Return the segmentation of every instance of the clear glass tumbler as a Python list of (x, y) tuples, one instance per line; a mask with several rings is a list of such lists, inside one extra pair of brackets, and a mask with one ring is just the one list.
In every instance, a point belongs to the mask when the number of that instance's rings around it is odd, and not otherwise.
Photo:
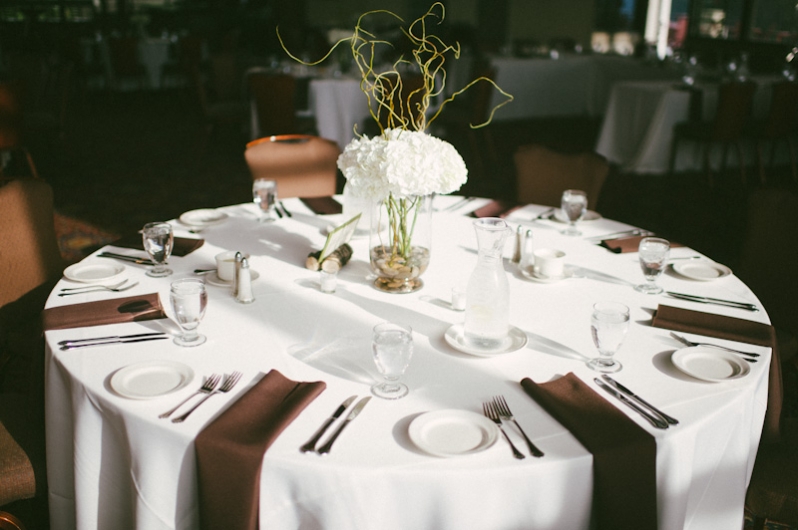
[(571, 236), (578, 236), (582, 234), (576, 227), (577, 222), (583, 218), (587, 209), (587, 197), (585, 192), (580, 190), (564, 190), (561, 201), (561, 208), (570, 225), (560, 233)]
[(260, 211), (259, 222), (269, 222), (277, 219), (276, 211), (277, 191), (277, 183), (273, 180), (260, 178), (253, 181), (253, 202), (260, 207)]
[(375, 396), (385, 399), (398, 399), (408, 394), (409, 390), (405, 384), (398, 382), (409, 365), (413, 352), (412, 328), (407, 325), (386, 322), (376, 325), (373, 329), (372, 341), (374, 361), (385, 381), (372, 386), (371, 391)]
[(206, 337), (198, 333), (197, 329), (205, 313), (207, 302), (207, 294), (204, 281), (193, 278), (184, 278), (171, 283), (170, 299), (176, 321), (182, 330), (182, 334), (174, 339), (175, 343), (181, 346), (188, 347), (198, 346), (206, 342)]
[(612, 358), (620, 347), (628, 331), (630, 318), (629, 307), (616, 302), (601, 302), (594, 304), (591, 319), (591, 330), (593, 341), (601, 356), (588, 362), (587, 366), (596, 371), (606, 373), (618, 372), (622, 367), (621, 363)]
[(666, 266), (669, 253), (670, 245), (668, 241), (662, 238), (648, 237), (640, 241), (638, 250), (640, 263), (646, 282), (635, 287), (637, 291), (647, 294), (658, 294), (663, 292), (663, 288), (657, 285), (657, 280)]
[(145, 224), (142, 230), (142, 239), (144, 250), (147, 252), (154, 264), (153, 268), (147, 271), (146, 275), (153, 277), (163, 277), (173, 274), (172, 270), (167, 268), (165, 265), (172, 251), (174, 241), (173, 230), (170, 224), (162, 222), (154, 222)]

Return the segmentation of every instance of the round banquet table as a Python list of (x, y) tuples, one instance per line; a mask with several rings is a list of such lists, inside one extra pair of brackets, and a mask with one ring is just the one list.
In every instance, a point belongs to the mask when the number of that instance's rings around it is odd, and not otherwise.
[[(631, 307), (631, 328), (616, 357), (624, 366), (614, 377), (681, 422), (678, 426), (658, 431), (624, 406), (618, 408), (655, 437), (658, 520), (660, 530), (738, 528), (742, 525), (744, 498), (756, 454), (766, 408), (770, 348), (711, 340), (762, 354), (744, 378), (716, 383), (703, 382), (677, 370), (669, 358), (680, 346), (666, 330), (650, 327), (652, 313), (660, 303), (768, 323), (767, 313), (698, 304), (636, 292), (632, 286), (643, 281), (636, 253), (614, 254), (584, 239), (630, 228), (607, 218), (580, 223), (585, 237), (563, 237), (559, 221), (530, 221), (546, 208), (529, 204), (506, 217), (512, 228), (522, 223), (534, 232), (534, 247), (555, 247), (565, 251), (567, 265), (580, 267), (583, 276), (546, 284), (529, 281), (508, 258), (504, 264), (510, 284), (511, 323), (528, 335), (528, 345), (517, 351), (485, 358), (458, 352), (444, 340), (445, 331), (465, 318), (449, 306), (452, 287), (465, 287), (476, 261), (476, 238), (468, 212), (486, 201), (481, 199), (452, 212), (442, 211), (458, 197), (436, 197), (431, 261), (423, 290), (396, 296), (376, 290), (368, 279), (367, 238), (353, 238), (354, 258), (340, 271), (335, 294), (320, 291), (317, 273), (303, 267), (308, 253), (323, 246), (326, 229), (341, 216), (316, 216), (297, 199), (283, 201), (294, 216), (259, 225), (254, 204), (226, 206), (227, 221), (203, 230), (204, 246), (184, 257), (171, 257), (172, 277), (147, 278), (146, 267), (126, 262), (125, 278), (140, 284), (128, 292), (56, 296), (57, 290), (75, 283), (63, 279), (48, 300), (48, 307), (157, 292), (168, 311), (169, 282), (213, 265), (215, 255), (228, 248), (248, 253), (259, 278), (253, 281), (255, 303), (237, 304), (228, 288), (208, 285), (209, 303), (200, 330), (209, 340), (197, 348), (180, 348), (170, 340), (59, 351), (60, 340), (177, 329), (171, 319), (46, 331), (47, 459), (52, 529), (190, 529), (199, 527), (194, 437), (263, 375), (274, 368), (295, 381), (324, 381), (328, 387), (279, 436), (264, 456), (260, 488), (260, 525), (270, 529), (570, 529), (590, 529), (593, 486), (592, 456), (577, 440), (524, 392), (519, 383), (525, 376), (542, 383), (571, 372), (615, 405), (619, 404), (597, 388), (585, 361), (597, 355), (589, 329), (591, 306), (598, 300), (617, 300)], [(503, 438), (482, 452), (444, 459), (424, 453), (408, 436), (408, 424), (424, 412), (454, 409), (481, 412), (481, 402), (504, 394), (519, 423), (546, 456), (515, 460)], [(371, 327), (384, 320), (412, 325), (415, 351), (404, 379), (411, 393), (400, 401), (374, 399), (340, 436), (329, 455), (301, 454), (298, 449), (347, 396), (369, 396), (369, 386), (379, 379), (371, 354)], [(109, 380), (118, 370), (134, 363), (157, 360), (182, 362), (193, 370), (194, 380), (176, 392), (153, 399), (131, 400), (115, 392)], [(209, 373), (244, 372), (242, 382), (229, 393), (213, 397), (181, 424), (157, 416), (194, 392)], [(666, 289), (758, 303), (756, 296), (734, 275), (708, 282), (696, 282), (667, 271), (659, 280)], [(697, 256), (690, 248), (674, 248), (670, 256)], [(509, 436), (526, 452), (518, 432), (507, 428)], [(176, 235), (189, 236), (184, 225), (174, 221)], [(514, 241), (509, 237), (504, 257), (511, 257)], [(142, 252), (112, 247), (115, 251), (141, 256)], [(84, 263), (107, 261), (92, 255)]]

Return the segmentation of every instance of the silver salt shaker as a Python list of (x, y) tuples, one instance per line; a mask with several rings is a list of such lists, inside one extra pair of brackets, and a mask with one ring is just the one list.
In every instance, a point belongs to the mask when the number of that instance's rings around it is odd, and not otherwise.
[(241, 265), (243, 258), (243, 254), (240, 252), (236, 252), (234, 259), (235, 263), (235, 274), (233, 284), (233, 296), (236, 297), (238, 296), (239, 282), (239, 273)]

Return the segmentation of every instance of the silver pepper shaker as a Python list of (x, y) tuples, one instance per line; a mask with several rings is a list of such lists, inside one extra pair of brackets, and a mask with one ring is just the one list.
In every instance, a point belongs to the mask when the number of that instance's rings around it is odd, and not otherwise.
[(527, 230), (523, 237), (521, 253), (521, 258), (519, 266), (522, 270), (533, 265), (534, 260), (533, 253), (533, 237), (532, 230)]
[(252, 281), (250, 268), (247, 258), (242, 258), (240, 266), (238, 270), (238, 279), (236, 299), (239, 303), (248, 304), (254, 302), (255, 300), (252, 290), (252, 286), (251, 281)]
[(523, 239), (524, 235), (523, 230), (523, 226), (519, 224), (517, 228), (516, 233), (514, 252), (512, 259), (512, 263), (520, 263), (522, 254)]
[(243, 254), (240, 252), (236, 252), (234, 259), (235, 263), (235, 274), (233, 284), (233, 296), (236, 297), (238, 296), (239, 284), (239, 274), (241, 263), (243, 259)]

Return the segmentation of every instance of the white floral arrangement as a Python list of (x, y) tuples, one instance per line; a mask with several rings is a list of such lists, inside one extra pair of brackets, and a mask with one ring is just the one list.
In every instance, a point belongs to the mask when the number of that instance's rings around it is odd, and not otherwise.
[(346, 177), (349, 189), (354, 196), (379, 201), (386, 199), (389, 195), (400, 196), (447, 194), (458, 190), (466, 182), (468, 173), (464, 160), (450, 143), (420, 131), (397, 129), (386, 129), (381, 135), (370, 138), (365, 136), (355, 139), (347, 145), (337, 161), (338, 167)]

